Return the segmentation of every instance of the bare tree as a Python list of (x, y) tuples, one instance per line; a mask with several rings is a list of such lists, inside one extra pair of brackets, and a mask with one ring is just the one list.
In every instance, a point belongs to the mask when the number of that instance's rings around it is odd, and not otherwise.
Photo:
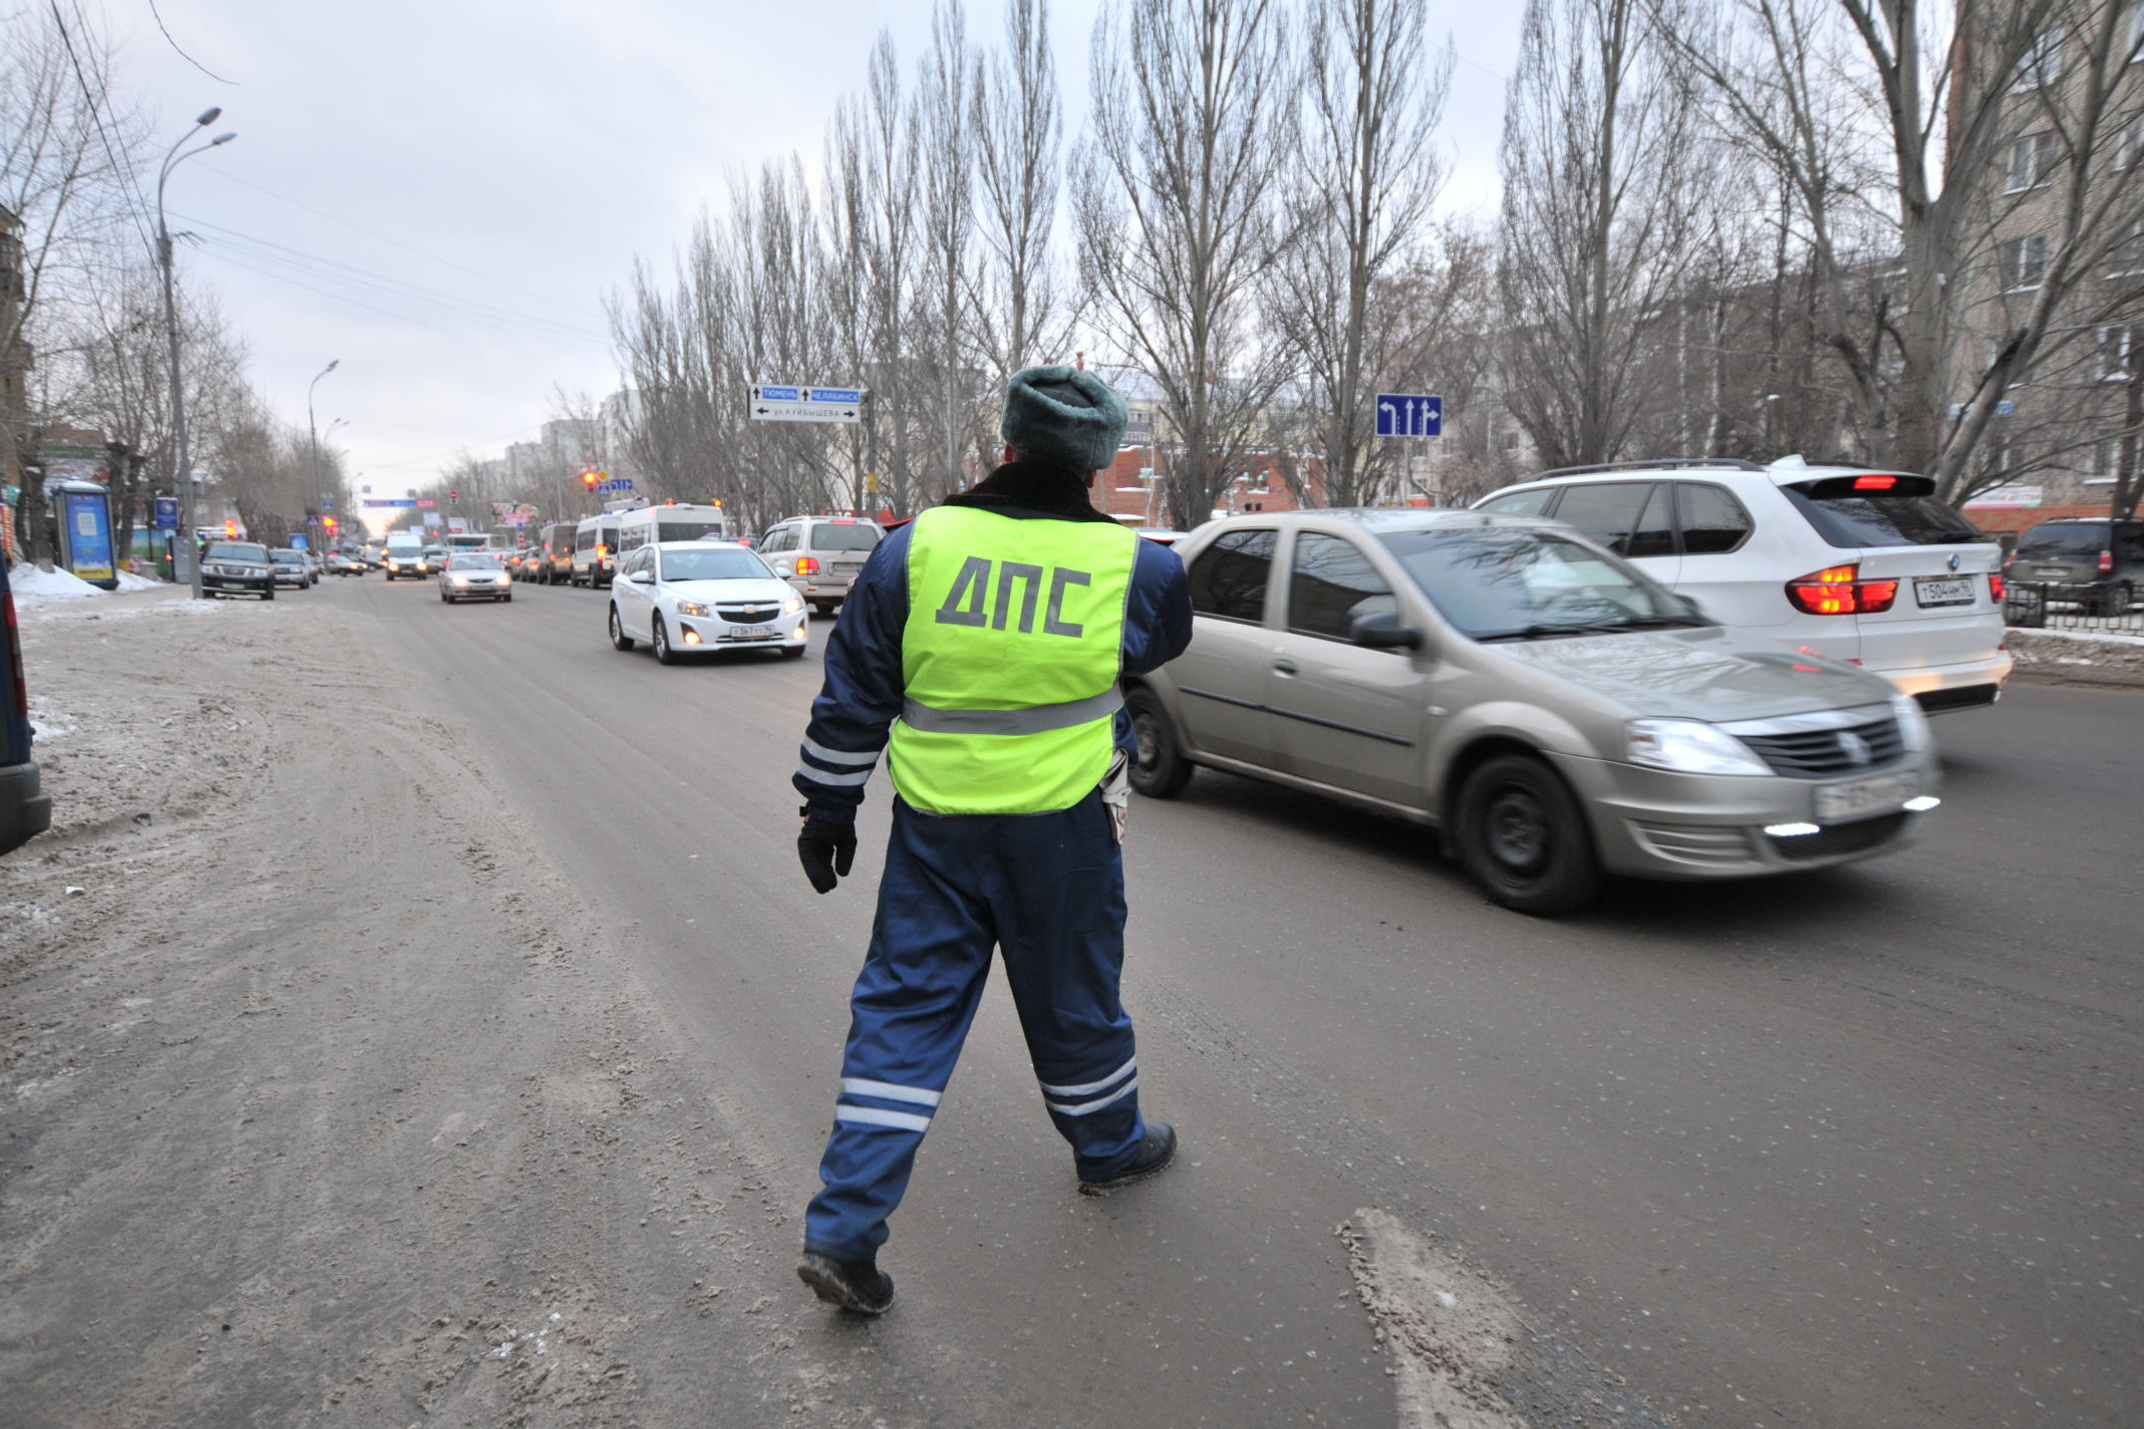
[(1288, 373), (1285, 350), (1259, 333), (1255, 301), (1260, 274), (1285, 250), (1287, 235), (1275, 175), (1290, 142), (1298, 70), (1281, 6), (1273, 0), (1121, 0), (1098, 19), (1092, 47), (1093, 132), (1075, 167), (1075, 208), (1081, 272), (1097, 327), (1130, 365), (1156, 383), (1168, 432), (1161, 480), (1171, 521), (1186, 528), (1202, 522), (1248, 461), (1274, 444), (1265, 422)]
[(972, 94), (974, 57), (965, 36), (964, 13), (958, 0), (940, 0), (933, 12), (931, 49), (919, 69), (916, 95), (923, 262), (912, 346), (932, 398), (918, 416), (928, 415), (930, 458), (924, 474), (926, 499), (935, 499), (964, 486), (974, 446), (975, 414), (983, 398), (980, 366), (974, 346), (976, 293), (971, 256), (975, 239), (976, 118)]
[(1421, 310), (1381, 300), (1380, 284), (1420, 237), (1442, 182), (1442, 165), (1432, 143), (1447, 91), (1452, 57), (1431, 61), (1425, 52), (1423, 7), (1370, 0), (1312, 0), (1308, 18), (1303, 120), (1287, 171), (1296, 242), (1269, 271), (1267, 312), (1301, 370), (1301, 408), (1312, 446), (1322, 461), (1324, 496), (1333, 505), (1373, 504), (1382, 493), (1396, 448), (1378, 444), (1373, 381), (1390, 374), (1403, 353), (1421, 345)]
[(1504, 188), (1500, 286), (1508, 328), (1502, 362), (1503, 397), (1548, 466), (1609, 461), (1623, 450), (1663, 375), (1651, 361), (1669, 300), (1678, 289), (1692, 203), (1686, 162), (1692, 124), (1692, 91), (1644, 22), (1642, 0), (1528, 0), (1519, 65), (1509, 85), (1502, 153)]
[(977, 60), (973, 85), (982, 270), (977, 318), (978, 345), (990, 367), (990, 390), (1000, 390), (1013, 372), (1058, 358), (1070, 344), (1070, 318), (1061, 300), (1052, 245), (1060, 182), (1061, 103), (1049, 38), (1047, 0), (1006, 0), (1006, 46)]

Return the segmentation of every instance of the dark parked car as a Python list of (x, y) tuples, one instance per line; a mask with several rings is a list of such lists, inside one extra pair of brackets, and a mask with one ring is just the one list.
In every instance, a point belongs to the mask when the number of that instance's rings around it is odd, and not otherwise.
[(209, 543), (202, 560), (203, 589), (205, 595), (253, 594), (267, 601), (275, 598), (275, 581), (268, 548), (256, 542), (214, 541)]
[(2144, 520), (2062, 519), (2038, 524), (2024, 532), (2005, 567), (2010, 581), (2006, 604), (2010, 624), (2030, 626), (2044, 623), (2048, 602), (2072, 602), (2082, 605), (2087, 616), (2123, 616), (2135, 607), (2137, 593), (2144, 588)]
[(5, 701), (4, 733), (0, 733), (5, 748), (0, 748), (0, 854), (12, 850), (51, 826), (51, 798), (41, 790), (41, 774), (31, 757), (33, 732), (28, 717), (26, 690), (16, 610), (4, 565), (0, 562), (0, 607), (4, 607), (4, 625), (8, 679)]

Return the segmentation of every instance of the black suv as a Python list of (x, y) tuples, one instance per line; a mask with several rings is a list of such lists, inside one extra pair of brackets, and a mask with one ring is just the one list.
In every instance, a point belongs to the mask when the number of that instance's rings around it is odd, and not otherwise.
[(274, 574), (268, 550), (264, 544), (251, 542), (211, 541), (202, 559), (203, 594), (211, 597), (232, 594), (254, 594), (267, 601), (275, 598)]
[(18, 623), (4, 562), (0, 562), (0, 606), (4, 606), (4, 631), (7, 687), (0, 704), (4, 704), (4, 717), (0, 720), (0, 797), (0, 854), (10, 851), (51, 826), (51, 797), (42, 791), (39, 767), (31, 760), (32, 730), (29, 720)]
[(2135, 607), (2138, 591), (2144, 591), (2144, 520), (2060, 519), (2041, 523), (2025, 531), (2007, 562), (2009, 624), (2027, 626), (2043, 624), (2050, 601), (2077, 602), (2088, 616), (2121, 617)]

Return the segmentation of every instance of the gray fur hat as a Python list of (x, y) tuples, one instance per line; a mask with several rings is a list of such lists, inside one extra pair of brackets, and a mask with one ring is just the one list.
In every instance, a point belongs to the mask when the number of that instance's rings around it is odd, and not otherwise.
[(1126, 424), (1127, 410), (1123, 399), (1095, 374), (1066, 365), (1028, 367), (1009, 379), (1001, 423), (1002, 438), (1023, 458), (1069, 468), (1082, 473), (1106, 469), (1115, 461)]

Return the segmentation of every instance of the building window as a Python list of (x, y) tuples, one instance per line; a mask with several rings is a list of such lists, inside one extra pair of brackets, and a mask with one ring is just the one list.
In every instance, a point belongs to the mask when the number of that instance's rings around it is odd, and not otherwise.
[(2122, 438), (2118, 436), (2109, 436), (2101, 439), (2096, 445), (2095, 475), (2116, 476), (2119, 472)]
[(2019, 137), (2011, 146), (2006, 192), (2015, 193), (2045, 185), (2054, 166), (2056, 153), (2054, 134), (2044, 131)]
[(1998, 248), (2001, 286), (2006, 291), (2037, 289), (2044, 277), (2046, 264), (2046, 235), (2031, 236), (2003, 241)]
[(2019, 59), (2014, 90), (2024, 92), (2050, 85), (2060, 77), (2067, 31), (2057, 25), (2041, 33)]
[(2105, 276), (2115, 278), (2144, 273), (2144, 223), (2137, 223), (2130, 226), (2109, 248)]
[(2135, 375), (2134, 365), (2140, 352), (2144, 352), (2144, 323), (2100, 326), (2096, 333), (2094, 376), (2099, 381), (2125, 381)]

